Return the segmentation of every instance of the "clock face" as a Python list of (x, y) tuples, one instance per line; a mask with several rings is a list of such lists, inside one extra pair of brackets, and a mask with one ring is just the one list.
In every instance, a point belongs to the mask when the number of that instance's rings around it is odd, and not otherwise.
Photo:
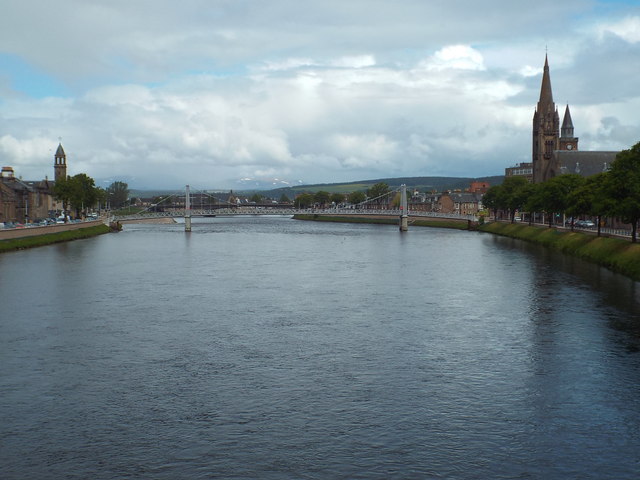
[(568, 144), (567, 147), (568, 150), (572, 150), (573, 149), (573, 145), (572, 144)]

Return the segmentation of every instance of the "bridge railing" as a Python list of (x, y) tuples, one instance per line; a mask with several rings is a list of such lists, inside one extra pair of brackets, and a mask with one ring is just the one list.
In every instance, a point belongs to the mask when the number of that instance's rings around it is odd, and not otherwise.
[[(303, 209), (285, 208), (247, 207), (240, 207), (224, 208), (212, 210), (191, 209), (191, 217), (204, 216), (222, 216), (245, 215), (283, 215), (306, 214), (335, 215), (354, 215), (401, 216), (403, 211), (399, 209), (373, 209), (339, 208), (320, 209), (314, 208)], [(114, 220), (124, 221), (127, 220), (136, 220), (156, 218), (165, 218), (169, 217), (174, 218), (183, 217), (185, 213), (184, 209), (173, 209), (169, 211), (155, 212), (146, 212), (138, 214), (114, 217)], [(424, 217), (478, 221), (476, 215), (466, 215), (454, 213), (431, 212), (415, 210), (417, 211), (409, 211), (408, 215), (412, 217)]]
[[(402, 216), (403, 211), (399, 209), (361, 209), (339, 208), (337, 209), (312, 210), (312, 213), (352, 215), (363, 215)], [(477, 221), (477, 217), (472, 214), (444, 213), (440, 212), (434, 212), (414, 210), (409, 210), (408, 215), (412, 217), (420, 216), (421, 217), (427, 217), (453, 219)]]

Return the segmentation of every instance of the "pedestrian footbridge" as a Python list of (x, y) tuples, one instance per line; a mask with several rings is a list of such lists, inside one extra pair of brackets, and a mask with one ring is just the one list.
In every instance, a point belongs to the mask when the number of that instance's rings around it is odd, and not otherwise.
[(255, 216), (273, 215), (282, 216), (292, 216), (298, 214), (307, 214), (331, 216), (354, 216), (363, 217), (367, 216), (390, 217), (399, 218), (400, 231), (406, 231), (409, 223), (408, 217), (420, 217), (471, 221), (476, 223), (478, 218), (474, 215), (463, 215), (455, 213), (448, 213), (417, 211), (409, 211), (406, 193), (406, 188), (403, 184), (398, 190), (390, 192), (384, 195), (400, 193), (401, 197), (398, 209), (376, 208), (371, 202), (379, 199), (369, 199), (361, 204), (353, 205), (348, 208), (329, 208), (323, 209), (313, 208), (301, 209), (286, 207), (279, 205), (274, 206), (234, 205), (218, 206), (206, 209), (191, 208), (189, 186), (186, 187), (184, 207), (180, 208), (165, 208), (161, 211), (144, 210), (135, 214), (114, 216), (112, 221), (132, 221), (159, 218), (185, 218), (185, 231), (191, 231), (191, 217), (222, 217), (248, 215)]

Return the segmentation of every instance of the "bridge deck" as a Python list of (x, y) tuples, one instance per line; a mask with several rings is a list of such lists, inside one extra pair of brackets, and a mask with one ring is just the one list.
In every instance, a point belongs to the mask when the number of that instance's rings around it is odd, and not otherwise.
[[(401, 210), (363, 209), (307, 209), (251, 207), (239, 207), (237, 208), (226, 208), (211, 210), (206, 210), (192, 209), (190, 216), (193, 217), (221, 216), (256, 215), (292, 215), (299, 214), (332, 215), (375, 216), (399, 217), (403, 214)], [(174, 209), (176, 210), (161, 212), (147, 212), (139, 214), (123, 216), (117, 216), (113, 219), (119, 221), (169, 217), (174, 218), (185, 217), (185, 210)], [(477, 217), (472, 215), (448, 214), (436, 212), (410, 211), (407, 213), (411, 217), (427, 217), (449, 219), (477, 221)]]

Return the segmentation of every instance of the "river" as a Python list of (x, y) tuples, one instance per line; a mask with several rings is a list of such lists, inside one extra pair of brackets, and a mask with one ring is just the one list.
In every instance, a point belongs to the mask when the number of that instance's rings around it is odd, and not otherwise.
[(283, 216), (194, 219), (193, 232), (186, 234), (182, 225), (126, 225), (121, 233), (0, 255), (0, 478), (5, 479), (205, 479), (633, 479), (640, 469), (640, 285), (601, 268), (521, 242), (482, 233), (415, 227), (405, 234), (390, 226), (300, 222)]

